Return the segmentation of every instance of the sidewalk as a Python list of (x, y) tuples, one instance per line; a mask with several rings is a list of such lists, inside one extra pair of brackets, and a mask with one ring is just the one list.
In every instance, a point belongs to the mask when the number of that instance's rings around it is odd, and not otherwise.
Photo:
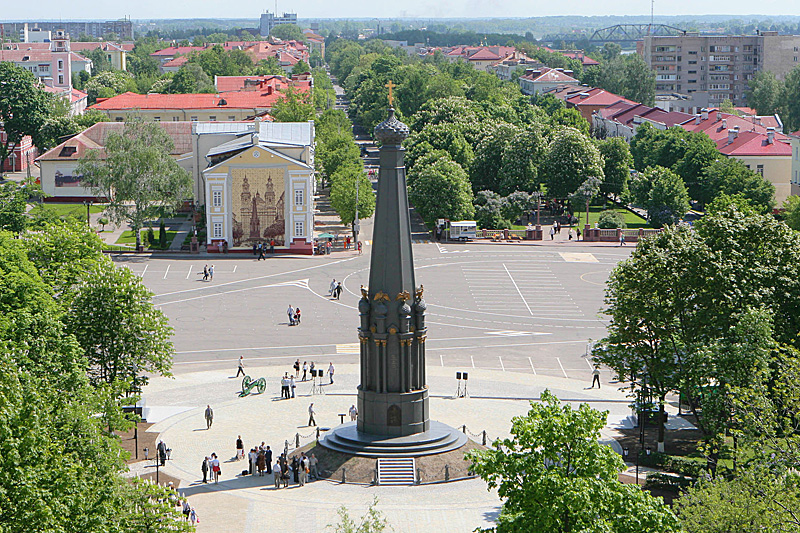
[[(238, 476), (247, 463), (234, 460), (236, 435), (242, 435), (246, 449), (264, 442), (280, 453), (288, 439), (292, 450), (296, 433), (301, 435), (301, 447), (314, 439), (315, 428), (306, 426), (308, 405), (314, 401), (318, 422), (322, 428), (334, 427), (356, 398), (358, 365), (337, 365), (334, 385), (324, 385), (325, 394), (311, 396), (311, 382), (298, 382), (296, 399), (280, 400), (279, 380), (287, 366), (250, 367), (245, 360), (247, 373), (253, 378), (265, 377), (268, 385), (265, 394), (238, 398), (242, 380), (235, 378), (235, 364), (227, 371), (206, 371), (179, 375), (176, 379), (154, 378), (143, 392), (153, 431), (173, 449), (172, 458), (162, 471), (181, 480), (179, 490), (187, 495), (202, 519), (198, 531), (251, 531), (260, 530), (317, 531), (337, 522), (336, 508), (346, 504), (352, 517), (360, 517), (376, 495), (379, 499), (378, 506), (396, 532), (465, 531), (491, 526), (499, 510), (500, 499), (478, 479), (443, 484), (402, 487), (368, 487), (324, 481), (315, 482), (301, 488), (293, 485), (287, 490), (275, 490), (270, 477)], [(575, 404), (586, 401), (598, 409), (611, 411), (609, 420), (629, 414), (628, 399), (613, 386), (605, 384), (603, 389), (587, 389), (585, 382), (510, 372), (471, 370), (468, 398), (453, 399), (457, 384), (449, 368), (428, 367), (431, 418), (459, 428), (466, 424), (469, 435), (478, 435), (485, 429), (490, 439), (508, 436), (512, 417), (527, 413), (529, 398), (537, 398), (546, 387), (563, 400)], [(219, 484), (202, 485), (200, 467), (203, 456), (216, 452), (222, 461), (222, 474)], [(214, 424), (208, 431), (202, 414), (208, 403), (214, 410)], [(603, 432), (603, 442), (610, 442), (613, 430), (608, 426)], [(328, 361), (318, 360), (318, 366), (326, 369)], [(274, 513), (275, 509), (293, 510), (285, 513)]]

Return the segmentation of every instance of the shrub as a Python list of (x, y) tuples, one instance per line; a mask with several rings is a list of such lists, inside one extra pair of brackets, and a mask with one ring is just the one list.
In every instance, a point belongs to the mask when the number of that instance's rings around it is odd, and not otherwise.
[(165, 227), (165, 223), (162, 219), (159, 226), (159, 246), (162, 250), (166, 247), (167, 240), (167, 236)]
[(623, 215), (616, 211), (610, 210), (606, 210), (600, 213), (598, 221), (598, 227), (602, 229), (608, 229), (625, 228), (626, 224)]
[(147, 237), (146, 237), (148, 245), (152, 246), (155, 242), (155, 237), (154, 232), (152, 226), (148, 228), (147, 233)]

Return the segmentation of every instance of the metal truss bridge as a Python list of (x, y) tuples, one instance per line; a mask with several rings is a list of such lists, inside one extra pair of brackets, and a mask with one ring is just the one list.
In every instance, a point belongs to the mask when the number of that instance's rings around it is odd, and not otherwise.
[[(684, 34), (685, 30), (667, 25), (659, 24), (620, 24), (596, 30), (588, 38), (589, 42), (594, 44), (598, 43), (613, 42), (633, 42), (644, 39), (645, 36), (671, 36)], [(556, 42), (561, 41), (575, 41), (585, 37), (587, 35), (566, 34), (553, 36), (547, 40)]]

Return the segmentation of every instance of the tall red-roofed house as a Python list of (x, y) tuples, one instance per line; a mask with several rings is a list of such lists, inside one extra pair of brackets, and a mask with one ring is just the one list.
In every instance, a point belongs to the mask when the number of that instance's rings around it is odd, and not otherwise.
[(579, 86), (580, 82), (572, 76), (572, 71), (561, 69), (555, 69), (547, 67), (543, 67), (538, 69), (527, 69), (525, 74), (520, 77), (518, 81), (523, 94), (530, 95), (536, 95), (563, 85)]

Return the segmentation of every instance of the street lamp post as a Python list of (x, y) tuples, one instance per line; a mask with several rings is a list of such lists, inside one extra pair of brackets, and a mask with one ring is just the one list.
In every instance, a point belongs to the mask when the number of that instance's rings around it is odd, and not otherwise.
[(87, 200), (83, 202), (86, 207), (87, 211), (87, 226), (90, 226), (90, 208), (93, 204), (93, 202)]
[(356, 247), (358, 246), (359, 222), (358, 210), (359, 204), (359, 191), (360, 179), (361, 175), (358, 173), (356, 180), (356, 192), (355, 211), (353, 231), (354, 237), (354, 243)]

